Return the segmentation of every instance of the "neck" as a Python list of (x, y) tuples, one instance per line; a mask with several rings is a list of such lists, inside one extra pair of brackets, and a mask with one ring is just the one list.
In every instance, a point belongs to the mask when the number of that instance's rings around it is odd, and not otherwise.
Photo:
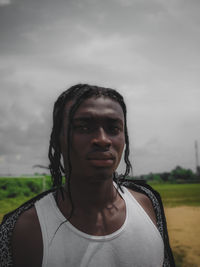
[[(97, 209), (102, 209), (109, 206), (110, 205), (115, 201), (117, 194), (116, 195), (116, 190), (113, 185), (113, 179), (111, 178), (108, 179), (103, 181), (93, 182), (87, 182), (83, 179), (81, 182), (80, 179), (73, 179), (73, 177), (71, 177), (70, 185), (70, 189), (73, 203), (74, 207), (84, 209), (96, 210)], [(69, 189), (67, 183), (65, 185), (65, 190), (67, 194), (68, 198), (69, 196)]]

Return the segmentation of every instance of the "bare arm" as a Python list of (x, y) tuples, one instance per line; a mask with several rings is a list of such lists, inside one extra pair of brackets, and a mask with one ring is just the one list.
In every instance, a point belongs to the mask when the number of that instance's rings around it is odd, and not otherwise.
[(16, 223), (13, 234), (12, 239), (12, 248), (14, 264), (15, 267), (41, 267), (42, 265), (43, 249), (43, 245), (41, 232), (39, 223), (35, 207), (34, 207), (29, 210), (24, 212), (19, 218)]

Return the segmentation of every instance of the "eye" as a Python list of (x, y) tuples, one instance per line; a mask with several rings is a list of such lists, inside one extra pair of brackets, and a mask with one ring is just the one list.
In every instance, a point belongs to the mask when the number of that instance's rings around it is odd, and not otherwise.
[(87, 133), (91, 131), (91, 127), (88, 125), (82, 124), (78, 124), (80, 125), (74, 125), (74, 130), (75, 130), (81, 133)]
[(119, 134), (122, 130), (122, 128), (118, 126), (114, 125), (110, 125), (108, 130), (109, 130), (110, 133), (114, 135), (115, 135)]
[(83, 126), (79, 126), (79, 128), (83, 131), (87, 131), (91, 128), (90, 127), (82, 125)]

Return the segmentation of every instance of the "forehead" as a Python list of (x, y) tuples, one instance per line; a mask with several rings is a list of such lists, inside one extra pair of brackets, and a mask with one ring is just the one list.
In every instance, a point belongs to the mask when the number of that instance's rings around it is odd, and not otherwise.
[[(74, 119), (81, 117), (92, 117), (96, 118), (107, 117), (115, 118), (124, 121), (124, 114), (122, 108), (119, 103), (112, 99), (108, 97), (101, 96), (99, 97), (92, 97), (87, 99), (79, 106), (74, 115)], [(74, 101), (70, 101), (72, 102), (67, 103), (65, 107), (65, 118), (67, 118), (71, 107), (74, 103)]]

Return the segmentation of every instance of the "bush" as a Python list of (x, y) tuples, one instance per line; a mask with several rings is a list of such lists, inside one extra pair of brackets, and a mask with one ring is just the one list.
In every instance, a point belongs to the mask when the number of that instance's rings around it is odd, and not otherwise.
[(32, 193), (37, 193), (35, 194), (40, 193), (41, 189), (41, 184), (40, 184), (35, 181), (27, 181), (26, 184), (28, 188), (29, 188)]
[(10, 198), (14, 198), (18, 196), (22, 196), (26, 195), (26, 196), (30, 195), (31, 192), (29, 191), (31, 190), (25, 187), (24, 188), (20, 186), (18, 187), (13, 184), (12, 186), (11, 184), (8, 188), (6, 192), (7, 192), (7, 196), (6, 197)]
[(30, 197), (39, 193), (42, 191), (42, 179), (26, 178), (1, 178), (0, 181), (0, 199), (9, 198), (15, 198), (19, 196), (23, 196)]

